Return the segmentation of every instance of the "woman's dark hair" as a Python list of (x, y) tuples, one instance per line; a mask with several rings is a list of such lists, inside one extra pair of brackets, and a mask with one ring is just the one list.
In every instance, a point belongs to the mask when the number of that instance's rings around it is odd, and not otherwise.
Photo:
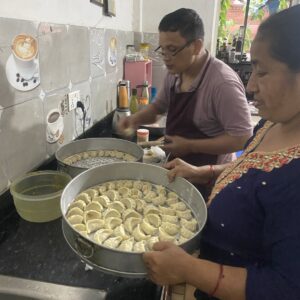
[(183, 37), (188, 41), (192, 41), (198, 39), (204, 39), (204, 28), (203, 23), (200, 17), (194, 10), (185, 8), (181, 8), (177, 10), (164, 16), (160, 23), (158, 28), (160, 32), (168, 32), (166, 31), (174, 32), (179, 31), (182, 37)]
[(290, 8), (284, 10), (276, 14), (272, 15), (262, 23), (259, 27), (257, 34), (257, 39), (261, 39), (265, 40), (269, 42), (270, 49), (270, 53), (273, 58), (285, 64), (289, 67), (291, 71), (296, 72), (300, 72), (300, 5), (297, 5)]

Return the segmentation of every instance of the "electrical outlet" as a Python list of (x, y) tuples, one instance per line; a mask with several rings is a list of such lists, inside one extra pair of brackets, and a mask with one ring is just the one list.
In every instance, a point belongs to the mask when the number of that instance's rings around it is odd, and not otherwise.
[(68, 110), (70, 111), (74, 110), (77, 106), (77, 102), (80, 101), (80, 91), (78, 90), (79, 91), (74, 91), (69, 93), (68, 96)]

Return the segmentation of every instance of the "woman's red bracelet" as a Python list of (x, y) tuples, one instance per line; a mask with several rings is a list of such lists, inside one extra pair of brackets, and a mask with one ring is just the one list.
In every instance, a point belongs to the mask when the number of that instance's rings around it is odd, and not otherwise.
[(209, 169), (211, 173), (211, 179), (205, 184), (208, 185), (212, 185), (210, 184), (214, 181), (215, 175), (215, 173), (213, 165), (209, 165)]
[(224, 277), (223, 272), (223, 266), (222, 264), (218, 265), (220, 266), (219, 276), (218, 277), (216, 285), (214, 289), (209, 295), (211, 297), (213, 297), (217, 291), (220, 285), (221, 281), (223, 278)]

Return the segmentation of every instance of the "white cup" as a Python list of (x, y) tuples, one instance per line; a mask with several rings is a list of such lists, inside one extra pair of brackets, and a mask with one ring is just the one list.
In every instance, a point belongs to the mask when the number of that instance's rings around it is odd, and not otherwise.
[(15, 36), (12, 42), (12, 51), (14, 59), (16, 64), (17, 70), (20, 74), (21, 77), (27, 80), (31, 79), (36, 71), (37, 65), (35, 61), (38, 51), (38, 45), (37, 40), (33, 37), (29, 35), (25, 34), (20, 34)]
[(63, 130), (63, 118), (59, 110), (60, 109), (53, 109), (48, 112), (46, 121), (47, 123), (47, 129), (49, 136), (50, 134), (49, 138), (52, 140), (58, 140)]

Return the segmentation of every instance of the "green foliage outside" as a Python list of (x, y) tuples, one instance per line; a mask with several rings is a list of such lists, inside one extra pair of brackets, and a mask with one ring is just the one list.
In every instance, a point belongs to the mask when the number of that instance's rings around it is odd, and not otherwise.
[[(231, 0), (221, 0), (221, 6), (219, 18), (218, 34), (218, 38), (221, 46), (224, 40), (232, 41), (233, 34), (237, 34), (237, 32), (233, 33), (230, 32), (230, 28), (235, 24), (233, 20), (227, 20), (227, 12), (231, 4)], [(251, 0), (249, 8), (249, 14), (248, 18), (255, 20), (263, 20), (266, 12), (266, 8), (263, 8), (267, 0)], [(244, 48), (244, 52), (248, 52), (250, 48), (251, 42), (251, 29), (247, 28), (245, 35)], [(278, 12), (279, 11), (288, 7), (290, 2), (289, 0), (279, 0)], [(246, 1), (242, 1), (245, 3), (244, 10), (246, 6)]]

